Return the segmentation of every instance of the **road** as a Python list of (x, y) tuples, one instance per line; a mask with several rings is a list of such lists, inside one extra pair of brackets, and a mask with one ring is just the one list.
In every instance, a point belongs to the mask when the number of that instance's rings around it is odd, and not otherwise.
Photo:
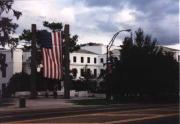
[[(77, 108), (60, 111), (60, 110), (55, 111), (42, 112), (42, 111), (37, 114), (39, 112), (32, 112), (26, 113), (27, 115), (23, 117), (22, 115), (13, 119), (14, 118), (2, 121), (5, 122), (26, 123), (63, 123), (74, 124), (81, 123), (85, 124), (88, 123), (93, 124), (97, 123), (101, 124), (178, 124), (179, 111), (178, 105), (144, 105), (141, 104), (137, 105), (130, 105), (110, 106), (97, 107)], [(7, 114), (3, 117), (7, 117), (11, 115), (12, 114)], [(3, 114), (1, 117), (2, 120), (3, 116)]]

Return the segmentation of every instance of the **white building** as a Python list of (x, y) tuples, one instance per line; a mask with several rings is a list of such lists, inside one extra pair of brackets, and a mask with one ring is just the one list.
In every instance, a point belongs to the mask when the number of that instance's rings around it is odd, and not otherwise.
[[(76, 51), (75, 51), (72, 53), (70, 53), (70, 68), (71, 70), (76, 69), (77, 71), (77, 78), (81, 77), (83, 72), (83, 70), (85, 67), (86, 66), (92, 73), (96, 77), (98, 77), (106, 68), (106, 54), (107, 52), (106, 45), (98, 44), (96, 45), (90, 45), (82, 46), (80, 50)], [(110, 50), (112, 52), (112, 56), (117, 57), (119, 60), (120, 55), (120, 51), (119, 53), (120, 47), (112, 46)]]
[(176, 49), (165, 46), (162, 46), (163, 51), (168, 52), (174, 53), (173, 54), (174, 58), (179, 62), (180, 62), (180, 49)]
[(13, 51), (13, 56), (11, 50), (0, 49), (0, 54), (4, 55), (5, 57), (5, 64), (7, 65), (4, 73), (2, 73), (1, 69), (0, 72), (0, 92), (1, 94), (2, 87), (5, 86), (6, 86), (10, 79), (13, 75), (13, 74), (17, 73), (22, 72), (22, 51), (21, 49), (17, 49)]
[(98, 54), (85, 50), (80, 49), (80, 50), (74, 52), (70, 54), (70, 70), (71, 70), (75, 69), (77, 72), (77, 77), (75, 78), (78, 78), (83, 76), (83, 73), (86, 66), (87, 70), (91, 71), (91, 72), (96, 78), (100, 73), (100, 69), (103, 69), (103, 64), (101, 64), (98, 60)]

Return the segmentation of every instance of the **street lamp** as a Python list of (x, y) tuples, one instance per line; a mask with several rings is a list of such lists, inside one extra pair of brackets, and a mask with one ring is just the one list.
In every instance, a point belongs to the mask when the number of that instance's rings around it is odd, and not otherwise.
[(112, 38), (108, 45), (107, 44), (106, 50), (107, 48), (106, 61), (106, 69), (108, 73), (108, 67), (109, 55), (109, 51), (113, 44), (115, 39), (120, 32), (125, 32), (123, 31), (130, 32), (131, 32), (131, 39), (132, 37), (132, 33), (131, 29), (127, 29), (125, 30), (121, 30), (115, 33)]
[[(109, 61), (109, 51), (114, 42), (115, 39), (119, 33), (124, 31), (129, 32), (131, 32), (131, 39), (134, 39), (132, 37), (132, 33), (131, 29), (127, 29), (125, 30), (121, 30), (114, 34), (111, 40), (107, 46), (107, 52), (106, 56), (107, 54), (106, 63), (106, 68), (107, 74), (110, 73), (111, 73), (109, 69), (110, 67), (111, 69), (111, 66), (108, 61)], [(109, 81), (107, 77), (107, 84), (106, 89), (107, 87), (106, 92), (106, 99), (109, 100), (111, 96), (111, 94), (109, 90), (109, 88), (110, 84), (108, 83)]]

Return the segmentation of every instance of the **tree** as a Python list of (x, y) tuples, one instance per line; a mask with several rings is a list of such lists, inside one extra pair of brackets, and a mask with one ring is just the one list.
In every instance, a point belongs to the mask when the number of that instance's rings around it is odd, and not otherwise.
[(62, 23), (58, 23), (60, 22), (56, 23), (55, 22), (49, 23), (48, 21), (44, 21), (43, 24), (43, 26), (48, 28), (53, 31), (61, 31), (62, 27), (63, 29)]
[(16, 18), (16, 19), (20, 19), (19, 18), (22, 14), (22, 13), (18, 11), (13, 9), (12, 6), (14, 2), (14, 0), (10, 0), (6, 1), (2, 0), (1, 2), (0, 0), (0, 45), (4, 46), (3, 47), (7, 44), (12, 48), (17, 44), (17, 39), (16, 39), (9, 35), (15, 33), (15, 31), (18, 26), (16, 23), (13, 23), (11, 18), (3, 16), (9, 13), (11, 10)]
[[(1, 0), (0, 3), (0, 46), (5, 47), (5, 45), (7, 45), (11, 48), (11, 52), (13, 52), (13, 47), (14, 49), (17, 45), (18, 41), (18, 39), (11, 36), (11, 34), (14, 34), (16, 29), (18, 26), (17, 24), (12, 22), (13, 19), (8, 16), (6, 16), (10, 13), (8, 12), (13, 12), (13, 15), (17, 18), (15, 19), (19, 19), (19, 18), (22, 14), (22, 13), (18, 11), (13, 9), (12, 6), (14, 2), (14, 0)], [(2, 73), (4, 74), (6, 72), (6, 68), (7, 64), (6, 65), (5, 61), (0, 61), (0, 65)], [(0, 58), (2, 58), (6, 55), (4, 54), (0, 54)]]
[[(58, 23), (54, 22), (50, 23), (51, 22), (44, 21), (43, 24), (43, 26), (47, 28), (52, 31), (61, 31), (63, 27), (62, 24), (63, 23), (56, 22)], [(70, 37), (70, 42), (69, 51), (72, 52), (77, 50), (81, 47), (78, 45), (77, 46), (78, 36), (79, 35), (72, 35), (74, 36)], [(32, 34), (30, 30), (29, 29), (25, 29), (24, 31), (23, 29), (23, 33), (19, 36), (20, 41), (21, 40), (29, 41), (26, 43), (30, 43), (30, 42), (32, 38)], [(44, 29), (42, 30), (37, 30), (37, 35), (42, 31), (44, 31)], [(64, 44), (63, 46), (63, 52), (64, 50)], [(63, 37), (64, 39), (64, 34)], [(38, 43), (40, 46), (39, 42)], [(28, 48), (31, 46), (27, 47)]]
[(13, 94), (18, 91), (29, 91), (30, 89), (30, 76), (27, 74), (23, 72), (21, 73), (17, 73), (12, 76), (9, 82), (7, 87), (9, 95)]
[(165, 52), (158, 46), (157, 45), (157, 41), (155, 38), (153, 41), (150, 35), (144, 35), (144, 33), (142, 29), (138, 29), (135, 33), (136, 33), (135, 42), (135, 44), (133, 44), (131, 38), (127, 37), (125, 38), (122, 46), (121, 47), (122, 49), (120, 50), (121, 54), (120, 59), (117, 63), (115, 63), (112, 73), (108, 78), (111, 80), (111, 85), (110, 89), (111, 93), (115, 96), (124, 96), (125, 94), (129, 96), (141, 96), (143, 99), (145, 95), (150, 97), (148, 98), (155, 98), (155, 96), (161, 96), (160, 99), (163, 96), (170, 97), (175, 94), (177, 95), (178, 91), (177, 84), (178, 86), (178, 65), (177, 61), (173, 58), (173, 54), (169, 53), (170, 52)]

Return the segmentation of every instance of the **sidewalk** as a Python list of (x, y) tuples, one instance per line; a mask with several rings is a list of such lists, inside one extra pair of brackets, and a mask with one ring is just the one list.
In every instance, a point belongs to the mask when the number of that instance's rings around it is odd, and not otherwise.
[(29, 99), (26, 99), (26, 107), (24, 108), (19, 108), (19, 100), (18, 98), (14, 98), (9, 100), (4, 101), (4, 103), (2, 104), (0, 104), (0, 112), (16, 111), (27, 110), (31, 110), (46, 109), (63, 108), (73, 107), (77, 107), (79, 106), (72, 103), (71, 104), (69, 100), (62, 99), (46, 98)]
[[(84, 107), (81, 105), (77, 105), (71, 102), (71, 100), (75, 100), (90, 99), (96, 99), (98, 98), (84, 97), (75, 97), (70, 99), (66, 99), (58, 98), (56, 99), (52, 97), (48, 98), (44, 98), (40, 97), (42, 98), (32, 99), (28, 99), (27, 97), (26, 102), (26, 107), (24, 108), (19, 108), (19, 98), (16, 98), (8, 99), (2, 104), (0, 103), (0, 113), (7, 112), (14, 112), (23, 111), (27, 111), (31, 110), (29, 111), (39, 110), (62, 108), (69, 108), (80, 107)], [(1, 102), (3, 100), (0, 101)]]

